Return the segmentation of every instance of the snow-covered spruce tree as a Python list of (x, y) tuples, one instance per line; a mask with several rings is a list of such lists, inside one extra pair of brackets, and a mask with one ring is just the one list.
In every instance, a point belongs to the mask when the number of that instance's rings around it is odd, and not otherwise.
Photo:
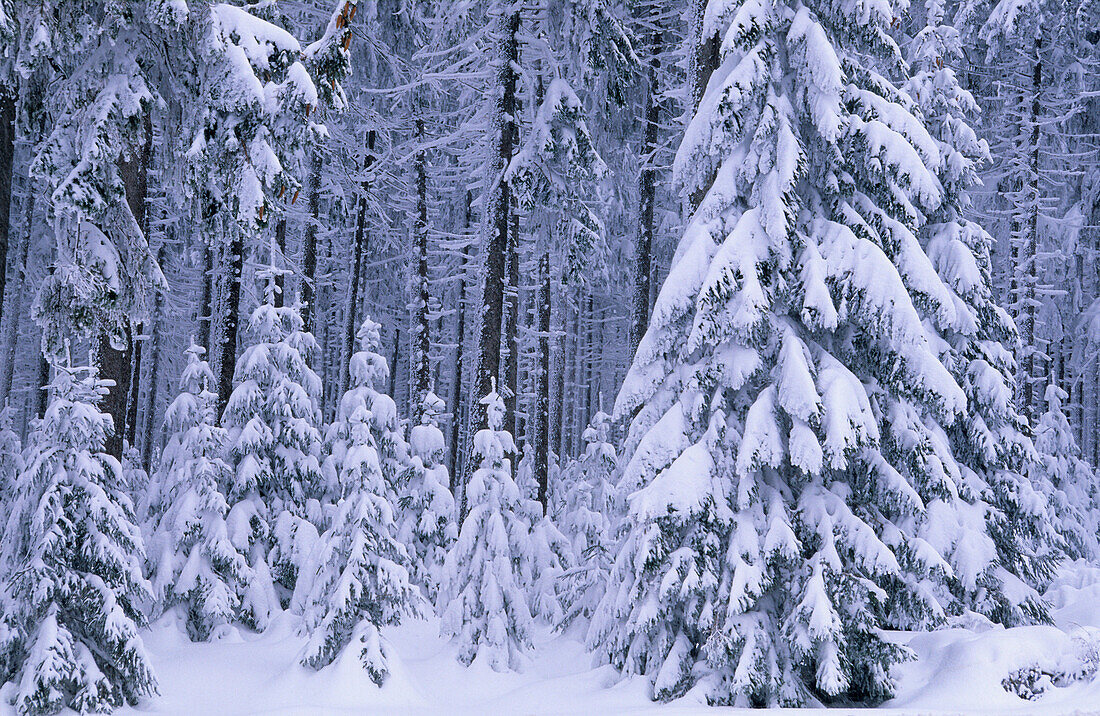
[(409, 578), (407, 549), (397, 540), (397, 530), (382, 471), (369, 408), (361, 401), (346, 419), (348, 442), (342, 464), (341, 483), (348, 487), (348, 494), (338, 503), (331, 527), (323, 534), (302, 569), (296, 602), (302, 605), (310, 637), (301, 658), (303, 665), (318, 669), (328, 665), (351, 643), (359, 651), (358, 658), (372, 680), (380, 686), (388, 674), (387, 655), (379, 630), (383, 626), (399, 623), (402, 616), (419, 614), (422, 597)]
[[(941, 148), (928, 133), (911, 98), (888, 78), (908, 71), (887, 31), (900, 7), (743, 3), (712, 0), (706, 8), (703, 37), (721, 36), (720, 61), (677, 154), (675, 172), (685, 194), (704, 196), (683, 237), (614, 412), (632, 420), (621, 487), (629, 495), (629, 529), (589, 632), (590, 642), (624, 672), (649, 675), (655, 699), (671, 699), (698, 685), (711, 702), (753, 705), (882, 700), (894, 691), (889, 666), (906, 657), (906, 650), (881, 638), (881, 628), (898, 622), (930, 627), (978, 598), (994, 617), (1028, 618), (1035, 592), (1019, 581), (1004, 589), (1006, 566), (987, 525), (989, 476), (959, 467), (947, 430), (965, 415), (968, 397), (937, 353), (945, 339), (927, 317), (959, 310), (914, 233), (945, 200), (938, 174)], [(932, 533), (944, 524), (954, 530), (946, 536)]]
[(1055, 528), (1065, 538), (1067, 556), (1095, 561), (1100, 557), (1100, 487), (1097, 483), (1096, 471), (1082, 459), (1068, 419), (1064, 411), (1065, 391), (1055, 385), (1049, 385), (1046, 391), (1047, 410), (1041, 415), (1036, 430), (1035, 446), (1038, 457), (1031, 469), (1041, 474), (1035, 477), (1036, 482), (1048, 483), (1053, 487), (1049, 513)]
[(245, 348), (237, 362), (233, 390), (221, 422), (228, 431), (229, 451), (234, 473), (227, 497), (231, 506), (228, 517), (229, 536), (235, 548), (249, 557), (250, 581), (242, 591), (239, 617), (247, 624), (262, 630), (281, 603), (274, 582), (286, 590), (293, 590), (297, 572), (316, 540), (316, 530), (305, 518), (307, 499), (321, 489), (320, 456), (321, 439), (318, 431), (320, 380), (306, 361), (315, 348), (313, 336), (302, 331), (302, 321), (296, 306), (275, 307), (276, 279), (281, 271), (273, 267), (259, 272), (266, 285), (264, 301), (252, 313), (248, 326), (254, 342)]
[(156, 681), (137, 629), (143, 621), (138, 609), (152, 594), (142, 573), (143, 545), (128, 497), (118, 489), (121, 468), (117, 460), (101, 451), (111, 419), (96, 407), (107, 389), (91, 369), (55, 366), (50, 405), (28, 448), (26, 468), (18, 480), (18, 503), (12, 509), (5, 532), (3, 561), (19, 567), (7, 573), (2, 598), (0, 633), (0, 673), (12, 686), (6, 691), (20, 714), (51, 714), (68, 707), (80, 712), (105, 711), (156, 693)]
[(564, 594), (565, 612), (564, 625), (579, 619), (589, 619), (604, 594), (614, 555), (615, 540), (612, 525), (618, 522), (620, 508), (613, 482), (617, 469), (617, 456), (614, 446), (609, 442), (611, 417), (602, 410), (597, 412), (582, 436), (586, 443), (585, 455), (562, 470), (555, 487), (557, 522), (572, 544), (572, 567), (566, 575)]
[(494, 389), (481, 400), (489, 425), (474, 436), (472, 458), (478, 466), (470, 478), (467, 488), (468, 511), (457, 540), (446, 557), (440, 590), (443, 635), (454, 639), (459, 648), (458, 660), (468, 665), (482, 653), (495, 671), (521, 670), (530, 642), (531, 616), (520, 578), (526, 567), (530, 526), (523, 520), (521, 495), (513, 479), (510, 456), (517, 452), (512, 436), (502, 429), (505, 411), (503, 401)]
[(402, 432), (395, 401), (383, 392), (390, 377), (390, 369), (386, 358), (381, 355), (381, 325), (366, 317), (355, 335), (360, 349), (351, 356), (348, 369), (349, 388), (340, 399), (334, 420), (327, 429), (325, 439), (326, 455), (323, 467), (324, 481), (323, 493), (327, 504), (334, 503), (356, 486), (343, 483), (342, 464), (351, 440), (352, 425), (349, 420), (359, 407), (364, 407), (370, 417), (372, 435), (379, 454), (379, 460), (386, 488), (385, 496), (391, 504), (397, 504), (399, 487), (409, 468), (408, 446)]
[(218, 628), (236, 619), (241, 587), (249, 581), (246, 556), (230, 541), (226, 521), (229, 509), (222, 491), (229, 485), (233, 473), (223, 458), (227, 445), (227, 432), (217, 425), (215, 412), (214, 377), (204, 356), (206, 349), (192, 343), (186, 352), (187, 362), (180, 379), (181, 394), (166, 409), (165, 420), (171, 436), (163, 452), (156, 481), (161, 486), (155, 520), (149, 540), (148, 566), (156, 600), (155, 614), (180, 604), (184, 605), (187, 633), (195, 641), (205, 640)]
[(447, 552), (457, 537), (456, 506), (449, 488), (450, 477), (445, 464), (446, 450), (444, 436), (438, 425), (438, 417), (445, 408), (444, 402), (430, 390), (425, 396), (419, 409), (421, 424), (413, 427), (409, 432), (410, 467), (401, 486), (398, 515), (398, 536), (401, 543), (409, 548), (414, 581), (423, 587), (428, 597), (434, 603), (438, 590), (441, 569)]
[[(921, 111), (926, 126), (938, 149), (938, 162), (932, 165), (942, 189), (940, 205), (929, 212), (918, 236), (947, 292), (934, 285), (914, 288), (917, 309), (933, 324), (944, 341), (936, 350), (967, 396), (966, 418), (946, 427), (951, 451), (967, 489), (996, 509), (987, 511), (986, 526), (1001, 567), (994, 567), (988, 542), (976, 533), (966, 538), (953, 526), (961, 524), (953, 513), (931, 502), (925, 534), (941, 555), (963, 539), (980, 559), (981, 570), (957, 571), (953, 590), (967, 606), (1003, 623), (1013, 624), (1044, 616), (1043, 608), (1031, 587), (1040, 586), (1051, 575), (1054, 564), (1053, 547), (1061, 541), (1045, 503), (1054, 490), (1049, 484), (1027, 479), (1028, 466), (1036, 460), (1025, 422), (1013, 400), (1017, 367), (1011, 350), (1019, 338), (1010, 316), (996, 302), (993, 290), (991, 251), (994, 239), (978, 224), (965, 218), (970, 206), (969, 191), (978, 184), (978, 166), (989, 161), (989, 149), (968, 124), (979, 112), (973, 96), (960, 86), (954, 67), (964, 59), (959, 31), (945, 22), (943, 0), (930, 0), (923, 5), (924, 25), (908, 45), (911, 76), (905, 88)], [(927, 461), (933, 449), (911, 430), (895, 429), (885, 447), (895, 450), (899, 459)], [(1000, 582), (1017, 582), (1021, 578), (1027, 583), (1011, 590), (1027, 598), (1004, 599)], [(977, 523), (965, 528), (974, 532)]]

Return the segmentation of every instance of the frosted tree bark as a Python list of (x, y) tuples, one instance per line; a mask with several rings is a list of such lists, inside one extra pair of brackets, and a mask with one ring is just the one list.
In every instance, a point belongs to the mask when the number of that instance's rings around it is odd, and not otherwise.
[(634, 255), (634, 272), (635, 286), (632, 305), (630, 343), (630, 353), (635, 352), (648, 326), (650, 311), (650, 282), (652, 263), (652, 245), (655, 227), (656, 175), (654, 164), (658, 137), (660, 113), (658, 76), (663, 35), (660, 30), (654, 29), (650, 35), (646, 49), (649, 54), (646, 79), (645, 125), (639, 182), (640, 209), (638, 230), (635, 238)]
[[(412, 407), (417, 425), (421, 422), (421, 410), (424, 397), (430, 389), (431, 375), (430, 350), (430, 319), (429, 314), (430, 300), (428, 264), (428, 208), (427, 159), (426, 150), (420, 149), (417, 153), (415, 159), (416, 211), (413, 224), (413, 237), (416, 255), (415, 311), (412, 341), (412, 362), (411, 369)], [(424, 122), (419, 117), (416, 121), (416, 133), (422, 143), (424, 136)]]
[(320, 216), (320, 189), (321, 175), (324, 168), (324, 160), (321, 152), (315, 148), (312, 156), (310, 176), (308, 182), (308, 217), (303, 239), (303, 271), (304, 277), (301, 283), (300, 295), (303, 305), (303, 331), (313, 333), (315, 329), (315, 317), (317, 313), (316, 298), (317, 292), (315, 287), (317, 260), (317, 240)]
[(538, 296), (535, 302), (537, 314), (538, 338), (537, 366), (535, 372), (535, 391), (533, 416), (534, 477), (537, 485), (537, 497), (543, 508), (544, 514), (548, 514), (549, 448), (550, 395), (549, 391), (550, 347), (551, 289), (548, 251), (544, 249), (539, 258), (538, 267)]
[[(10, 211), (12, 196), (14, 162), (16, 131), (15, 126), (16, 96), (10, 89), (0, 86), (0, 320), (4, 314), (3, 300), (5, 296), (9, 245)], [(19, 311), (21, 307), (16, 304), (12, 310)]]

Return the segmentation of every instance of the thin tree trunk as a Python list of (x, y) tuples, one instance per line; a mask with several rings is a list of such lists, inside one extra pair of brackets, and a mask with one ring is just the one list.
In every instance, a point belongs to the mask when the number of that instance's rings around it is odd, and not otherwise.
[[(416, 312), (412, 345), (412, 408), (417, 424), (425, 417), (421, 413), (424, 399), (431, 387), (430, 338), (430, 321), (429, 317), (430, 299), (428, 267), (428, 212), (426, 152), (422, 149), (417, 152), (415, 160), (416, 182), (416, 212), (413, 229), (417, 266), (416, 270), (417, 282)], [(416, 132), (423, 142), (424, 123), (419, 117), (416, 121)]]
[[(286, 256), (286, 220), (285, 215), (279, 218), (276, 225), (275, 238), (275, 243), (279, 256), (275, 256), (271, 257), (272, 266), (277, 266), (282, 267), (283, 261), (282, 257)], [(280, 308), (285, 306), (285, 274), (279, 273), (275, 278), (276, 293), (274, 299), (275, 307)]]
[(303, 277), (300, 292), (302, 304), (304, 331), (313, 333), (315, 322), (314, 317), (318, 308), (315, 305), (317, 292), (315, 288), (317, 257), (316, 249), (319, 226), (320, 202), (320, 178), (325, 163), (322, 153), (315, 149), (312, 156), (311, 174), (309, 178), (308, 217), (303, 240)]
[(222, 245), (222, 255), (219, 262), (219, 302), (223, 315), (220, 324), (220, 334), (217, 347), (219, 355), (218, 406), (218, 415), (222, 416), (233, 388), (238, 334), (240, 293), (243, 268), (243, 232), (234, 229), (232, 237), (228, 243)]
[[(129, 393), (127, 398), (126, 419), (125, 423), (126, 427), (125, 442), (127, 447), (136, 447), (135, 441), (137, 425), (138, 405), (140, 397), (142, 358), (145, 351), (146, 340), (135, 340), (132, 344), (132, 361)], [(138, 323), (137, 330), (138, 336), (144, 336), (145, 323)]]
[[(708, 0), (692, 0), (692, 5), (689, 11), (690, 37), (695, 47), (689, 58), (689, 75), (692, 113), (698, 108), (710, 78), (719, 65), (721, 40), (717, 33), (703, 38), (704, 14)], [(693, 193), (690, 198), (690, 212), (694, 212), (702, 201), (713, 179), (713, 172), (711, 178)]]
[[(145, 343), (150, 349), (150, 357), (145, 398), (142, 412), (144, 423), (144, 434), (142, 438), (142, 465), (147, 474), (152, 470), (152, 463), (157, 401), (159, 387), (162, 346), (161, 336), (163, 332), (161, 322), (164, 304), (164, 295), (158, 291), (154, 298), (153, 313), (150, 324), (151, 328), (151, 339)], [(166, 248), (168, 241), (163, 241), (158, 250), (158, 263), (162, 266), (166, 258)]]
[(549, 513), (548, 497), (549, 483), (549, 386), (550, 352), (549, 336), (551, 312), (551, 303), (549, 261), (549, 253), (545, 248), (539, 259), (538, 277), (539, 294), (535, 304), (538, 315), (538, 365), (536, 369), (535, 401), (532, 419), (534, 423), (534, 475), (537, 486), (537, 496), (545, 514)]
[[(468, 243), (462, 247), (459, 267), (460, 281), (457, 311), (457, 322), (455, 336), (455, 355), (454, 370), (450, 395), (449, 412), (451, 416), (450, 437), (450, 487), (452, 494), (457, 496), (458, 478), (461, 467), (461, 435), (462, 415), (461, 417), (465, 328), (466, 318), (466, 303), (468, 288), (468, 263), (470, 248)], [(469, 229), (471, 222), (471, 207), (473, 199), (471, 193), (467, 190), (465, 199), (464, 228)]]
[(505, 429), (512, 434), (518, 445), (520, 444), (518, 405), (519, 386), (518, 382), (519, 366), (518, 326), (519, 308), (519, 277), (520, 273), (518, 243), (519, 226), (518, 215), (513, 212), (510, 225), (506, 261), (507, 282), (504, 295), (505, 302), (504, 339), (505, 354), (502, 381), (504, 390), (500, 391), (505, 399)]
[[(0, 320), (4, 314), (3, 300), (5, 296), (11, 208), (16, 132), (15, 123), (16, 101), (15, 92), (0, 85)], [(12, 309), (18, 312), (21, 308), (17, 305)]]
[(9, 401), (13, 382), (20, 328), (23, 312), (21, 308), (23, 304), (29, 279), (28, 268), (29, 248), (32, 240), (33, 224), (36, 201), (36, 194), (33, 179), (28, 175), (27, 180), (26, 195), (24, 199), (24, 222), (16, 275), (17, 283), (12, 300), (13, 310), (9, 312), (4, 338), (5, 356), (2, 381), (3, 400), (0, 405), (7, 405)]
[(209, 243), (203, 240), (203, 271), (200, 304), (201, 315), (199, 319), (199, 344), (211, 352), (212, 347), (211, 343), (213, 314), (214, 253)]
[[(349, 383), (348, 373), (350, 360), (355, 350), (355, 339), (358, 328), (358, 312), (362, 279), (362, 268), (366, 253), (366, 232), (367, 194), (370, 188), (369, 182), (365, 177), (361, 184), (362, 194), (359, 198), (352, 260), (349, 268), (350, 275), (345, 315), (339, 386), (336, 395), (341, 396), (347, 390)], [(376, 134), (374, 129), (367, 131), (366, 150), (363, 167), (365, 173), (373, 166)]]

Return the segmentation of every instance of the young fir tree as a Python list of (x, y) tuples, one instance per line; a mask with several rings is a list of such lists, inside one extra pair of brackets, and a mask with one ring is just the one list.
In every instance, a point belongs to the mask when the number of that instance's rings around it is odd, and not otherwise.
[[(1003, 604), (1024, 620), (1036, 593), (1020, 582), (1003, 586), (1010, 567), (986, 522), (993, 476), (961, 468), (947, 432), (967, 415), (967, 395), (938, 355), (945, 339), (929, 317), (959, 310), (915, 233), (944, 202), (944, 189), (937, 175), (941, 152), (909, 95), (887, 78), (908, 71), (887, 31), (900, 8), (888, 3), (872, 7), (709, 1), (702, 37), (720, 36), (719, 61), (678, 151), (674, 169), (685, 194), (703, 197), (683, 236), (614, 412), (632, 419), (621, 485), (629, 498), (629, 530), (616, 559), (608, 589), (590, 627), (589, 639), (623, 672), (649, 675), (656, 699), (671, 699), (698, 685), (713, 703), (760, 705), (887, 699), (894, 690), (889, 668), (908, 654), (881, 636), (885, 625), (929, 626), (977, 601), (998, 618)], [(1002, 547), (1027, 551), (1026, 540), (1013, 540)]]
[(444, 402), (430, 391), (424, 396), (419, 412), (421, 423), (410, 430), (409, 439), (411, 463), (401, 490), (400, 507), (398, 511), (398, 540), (409, 547), (414, 581), (423, 587), (430, 600), (434, 603), (438, 590), (441, 570), (448, 550), (457, 537), (457, 529), (454, 499), (449, 489), (449, 475), (445, 464), (446, 448), (443, 434), (438, 425), (438, 416), (444, 411)]
[(589, 619), (606, 590), (607, 578), (610, 572), (615, 541), (612, 526), (620, 512), (613, 482), (617, 468), (616, 448), (610, 443), (610, 416), (601, 410), (597, 412), (582, 436), (586, 443), (585, 455), (562, 471), (555, 489), (559, 524), (571, 543), (573, 568), (567, 573), (564, 592), (565, 611), (564, 625), (579, 619)]
[(530, 526), (523, 519), (521, 495), (513, 479), (510, 456), (517, 453), (512, 436), (502, 429), (505, 411), (502, 398), (493, 390), (481, 400), (490, 426), (478, 432), (473, 439), (473, 458), (478, 466), (470, 478), (467, 488), (468, 511), (457, 540), (447, 555), (440, 592), (443, 635), (455, 640), (459, 647), (458, 660), (468, 665), (481, 653), (495, 671), (521, 670), (525, 653), (530, 647), (531, 615), (521, 581), (529, 554), (527, 542)]
[(187, 633), (195, 641), (207, 640), (215, 630), (236, 618), (242, 586), (249, 581), (246, 556), (230, 541), (226, 520), (229, 509), (222, 491), (230, 484), (233, 473), (223, 458), (227, 444), (227, 433), (216, 422), (215, 379), (204, 357), (205, 349), (192, 343), (186, 352), (188, 362), (180, 377), (181, 392), (165, 411), (165, 422), (171, 436), (163, 452), (157, 481), (159, 485), (157, 514), (149, 542), (149, 569), (159, 612), (184, 604)]
[(316, 530), (305, 518), (307, 499), (320, 489), (320, 434), (318, 430), (320, 381), (306, 361), (317, 345), (311, 335), (302, 331), (302, 321), (296, 306), (276, 306), (276, 277), (282, 272), (272, 267), (260, 273), (266, 283), (265, 300), (253, 311), (248, 325), (255, 342), (244, 350), (237, 362), (234, 387), (221, 422), (228, 431), (229, 451), (234, 473), (228, 495), (231, 508), (228, 516), (229, 536), (236, 549), (249, 556), (250, 578), (241, 595), (240, 618), (248, 625), (263, 630), (273, 612), (280, 607), (275, 581), (285, 590), (293, 590), (298, 569), (316, 539)]
[(357, 485), (344, 483), (343, 462), (352, 439), (351, 416), (362, 406), (369, 416), (373, 439), (378, 451), (385, 487), (385, 495), (391, 504), (396, 504), (399, 483), (403, 481), (409, 467), (408, 446), (400, 430), (396, 404), (392, 398), (381, 391), (390, 380), (390, 370), (386, 358), (381, 355), (381, 325), (366, 317), (356, 334), (360, 350), (352, 355), (349, 362), (349, 388), (340, 399), (334, 420), (327, 429), (326, 436), (327, 453), (323, 467), (324, 483), (323, 493), (328, 503), (335, 503)]
[(389, 672), (387, 664), (388, 654), (379, 632), (382, 626), (400, 623), (401, 616), (419, 613), (421, 595), (409, 579), (407, 550), (397, 539), (392, 507), (387, 498), (369, 407), (361, 400), (345, 420), (348, 440), (341, 468), (341, 481), (348, 489), (347, 495), (338, 503), (331, 527), (323, 534), (302, 571), (296, 602), (302, 605), (310, 637), (301, 659), (304, 665), (319, 669), (331, 663), (350, 644), (354, 644), (363, 667), (374, 682), (380, 686)]
[(91, 370), (56, 366), (49, 407), (28, 448), (27, 465), (18, 482), (19, 501), (11, 511), (5, 533), (3, 560), (7, 574), (3, 591), (0, 630), (0, 674), (15, 687), (9, 692), (19, 714), (52, 714), (68, 707), (80, 712), (105, 711), (156, 693), (156, 681), (137, 629), (143, 621), (138, 607), (152, 595), (142, 572), (143, 544), (128, 497), (118, 488), (122, 467), (102, 450), (111, 419), (96, 407), (107, 389)]
[(1082, 459), (1068, 419), (1064, 411), (1065, 391), (1055, 385), (1049, 385), (1046, 391), (1047, 410), (1041, 415), (1036, 430), (1035, 446), (1038, 457), (1032, 468), (1038, 474), (1034, 479), (1053, 486), (1050, 513), (1055, 528), (1065, 538), (1067, 555), (1072, 558), (1094, 561), (1100, 556), (1100, 487), (1097, 483), (1096, 471)]

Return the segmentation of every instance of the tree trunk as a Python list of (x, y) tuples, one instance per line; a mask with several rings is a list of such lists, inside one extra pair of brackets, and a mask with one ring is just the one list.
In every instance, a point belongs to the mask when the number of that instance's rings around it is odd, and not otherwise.
[(218, 403), (218, 415), (222, 416), (233, 388), (238, 334), (240, 296), (243, 264), (243, 233), (239, 230), (235, 230), (228, 244), (222, 243), (222, 255), (219, 260), (218, 283), (219, 304), (223, 313), (217, 347), (219, 356)]
[[(457, 500), (458, 477), (461, 469), (461, 457), (462, 393), (467, 291), (468, 293), (468, 263), (470, 247), (468, 242), (462, 247), (459, 268), (460, 281), (458, 294), (457, 317), (455, 336), (455, 358), (450, 396), (449, 412), (451, 417), (450, 434), (450, 490)], [(468, 230), (471, 226), (472, 216), (471, 208), (473, 200), (471, 192), (467, 191), (465, 197), (464, 228)]]
[(199, 319), (199, 344), (208, 350), (212, 351), (211, 336), (212, 338), (213, 304), (214, 258), (214, 253), (209, 243), (204, 239), (203, 244), (203, 271), (200, 304), (201, 315)]
[(499, 374), (504, 287), (505, 262), (510, 226), (511, 188), (504, 174), (513, 154), (516, 75), (514, 70), (518, 57), (517, 36), (520, 24), (519, 9), (502, 15), (497, 22), (496, 103), (492, 121), (492, 130), (496, 146), (486, 177), (489, 193), (486, 203), (489, 233), (484, 237), (483, 260), (483, 283), (480, 310), (480, 326), (474, 388), (472, 395), (471, 428), (467, 435), (472, 436), (477, 430), (487, 427), (485, 408), (479, 400), (491, 392), (493, 383)]
[[(132, 361), (129, 393), (127, 398), (125, 443), (128, 447), (136, 447), (136, 437), (138, 406), (140, 395), (142, 358), (145, 351), (146, 339), (133, 341)], [(144, 336), (145, 323), (138, 323), (137, 332), (139, 336)]]
[(314, 332), (316, 309), (315, 305), (317, 292), (315, 288), (317, 257), (316, 249), (319, 226), (320, 202), (320, 179), (324, 166), (323, 153), (314, 149), (308, 187), (308, 217), (303, 240), (303, 269), (304, 275), (301, 285), (300, 293), (302, 304), (304, 330), (310, 333)]
[[(115, 348), (109, 335), (105, 334), (100, 337), (98, 363), (100, 378), (113, 382), (102, 406), (104, 411), (112, 417), (113, 427), (105, 441), (105, 451), (117, 459), (122, 460), (127, 415), (127, 400), (129, 396), (133, 349), (131, 326), (123, 326), (122, 348)], [(146, 228), (146, 200), (148, 192), (148, 176), (149, 162), (152, 150), (152, 130), (151, 117), (146, 115), (144, 121), (145, 140), (141, 147), (134, 147), (130, 155), (121, 157), (118, 163), (128, 206), (137, 224), (144, 232)]]
[[(4, 314), (3, 300), (5, 296), (10, 222), (10, 210), (12, 199), (13, 174), (16, 132), (15, 125), (16, 100), (15, 93), (0, 85), (0, 320)], [(13, 310), (19, 311), (21, 307), (15, 306)]]
[[(421, 414), (424, 399), (431, 387), (430, 338), (430, 297), (428, 267), (428, 212), (426, 152), (422, 149), (417, 152), (415, 160), (416, 184), (416, 210), (413, 229), (417, 265), (416, 269), (417, 287), (415, 323), (413, 329), (412, 354), (412, 410), (417, 424), (425, 417)], [(419, 117), (416, 121), (416, 133), (423, 142), (424, 126), (423, 121)]]
[[(278, 256), (271, 256), (271, 265), (283, 268), (284, 263), (283, 258), (286, 254), (286, 220), (285, 215), (279, 218), (276, 225), (275, 238), (275, 245), (277, 248)], [(277, 309), (285, 306), (285, 274), (280, 273), (275, 276), (275, 282), (276, 290), (274, 300), (274, 304)]]
[(640, 201), (639, 224), (635, 242), (635, 288), (632, 307), (630, 342), (631, 354), (635, 353), (648, 326), (652, 244), (654, 234), (656, 194), (656, 174), (654, 166), (658, 135), (660, 114), (658, 75), (660, 68), (660, 54), (663, 38), (661, 31), (656, 29), (652, 33), (648, 49), (650, 54), (647, 75), (646, 124), (644, 134), (642, 164), (639, 176), (639, 191)]
[(28, 267), (29, 248), (31, 243), (36, 199), (34, 180), (28, 175), (27, 180), (26, 195), (24, 199), (24, 219), (22, 237), (16, 269), (17, 284), (13, 295), (12, 310), (8, 312), (8, 321), (6, 325), (4, 339), (5, 357), (2, 380), (0, 383), (3, 399), (0, 406), (8, 405), (13, 383), (15, 365), (18, 355), (19, 330), (23, 314), (22, 308), (29, 280)]
[(550, 329), (551, 305), (549, 262), (549, 253), (545, 248), (539, 259), (538, 277), (539, 294), (535, 304), (538, 315), (538, 365), (536, 369), (535, 401), (532, 419), (534, 423), (534, 475), (537, 486), (537, 497), (543, 508), (543, 514), (549, 514), (548, 496), (549, 478), (549, 387), (550, 353), (549, 335)]
[[(692, 0), (692, 5), (689, 11), (690, 32), (689, 36), (694, 44), (694, 49), (689, 58), (689, 73), (692, 114), (697, 110), (712, 74), (719, 67), (721, 39), (717, 33), (703, 38), (703, 23), (707, 0)], [(690, 212), (694, 212), (702, 201), (713, 179), (713, 173), (711, 178), (693, 193), (690, 198)]]
[[(155, 428), (157, 400), (159, 385), (162, 348), (161, 341), (162, 328), (161, 324), (164, 302), (164, 296), (159, 291), (154, 298), (153, 314), (151, 318), (151, 340), (145, 343), (150, 349), (150, 358), (145, 399), (142, 413), (144, 421), (144, 434), (142, 438), (142, 465), (147, 474), (151, 472), (154, 441), (153, 437)], [(163, 265), (167, 242), (163, 242), (158, 251), (158, 262)]]
[(505, 289), (504, 348), (506, 352), (504, 358), (504, 368), (501, 382), (504, 389), (500, 391), (505, 400), (505, 429), (512, 434), (518, 445), (520, 445), (518, 406), (519, 385), (518, 381), (519, 367), (519, 354), (518, 335), (520, 259), (518, 249), (518, 240), (519, 228), (518, 215), (513, 212), (511, 218), (507, 249), (506, 264), (507, 283)]
[[(351, 357), (355, 351), (355, 339), (358, 328), (358, 308), (360, 304), (360, 290), (362, 279), (363, 264), (366, 253), (366, 234), (367, 194), (370, 188), (369, 182), (365, 177), (361, 184), (361, 194), (359, 198), (352, 258), (349, 268), (350, 274), (344, 324), (344, 330), (339, 385), (336, 397), (337, 402), (349, 386), (348, 372)], [(365, 173), (373, 166), (376, 134), (374, 129), (367, 131), (366, 146), (363, 167)]]

